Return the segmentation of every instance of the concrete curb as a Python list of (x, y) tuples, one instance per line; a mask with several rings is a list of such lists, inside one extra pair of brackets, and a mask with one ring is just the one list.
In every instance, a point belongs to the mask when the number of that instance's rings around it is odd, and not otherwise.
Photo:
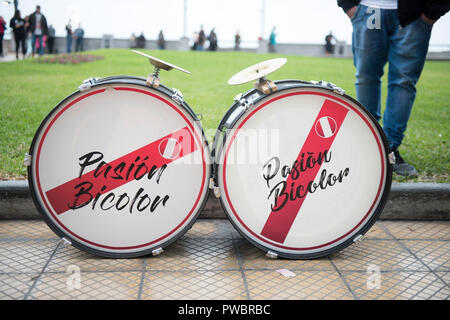
[[(393, 183), (389, 197), (380, 219), (393, 220), (450, 220), (450, 183)], [(23, 180), (19, 181), (0, 181), (0, 219), (40, 219), (41, 217), (34, 204), (28, 186), (28, 181)], [(216, 199), (211, 192), (209, 199), (203, 211), (200, 216), (202, 218), (225, 218), (226, 216), (221, 206), (219, 199)]]

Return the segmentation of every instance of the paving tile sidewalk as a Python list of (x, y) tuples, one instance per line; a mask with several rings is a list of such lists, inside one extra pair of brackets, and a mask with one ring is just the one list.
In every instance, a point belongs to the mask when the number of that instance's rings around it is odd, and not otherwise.
[[(227, 220), (199, 219), (187, 234), (170, 246), (160, 256), (131, 259), (104, 259), (85, 253), (63, 243), (53, 234), (42, 220), (0, 220), (0, 299), (228, 299), (427, 299), (450, 300), (450, 222), (441, 221), (431, 222), (379, 221), (368, 233), (363, 241), (329, 257), (313, 260), (272, 260), (265, 257), (264, 252), (256, 248), (240, 236)], [(285, 277), (277, 272), (278, 269), (287, 269), (294, 273), (295, 277)]]

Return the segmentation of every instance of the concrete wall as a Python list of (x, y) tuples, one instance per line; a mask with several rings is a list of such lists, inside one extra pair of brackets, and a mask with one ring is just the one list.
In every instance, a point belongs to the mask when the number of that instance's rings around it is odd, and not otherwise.
[[(109, 45), (104, 39), (100, 38), (85, 38), (83, 42), (83, 50), (92, 50), (110, 47), (111, 48), (130, 48), (130, 41), (127, 39), (110, 39)], [(55, 40), (55, 48), (58, 53), (66, 53), (66, 39), (63, 37), (57, 37)], [(166, 41), (166, 49), (171, 50), (179, 50), (180, 41)], [(157, 42), (154, 40), (146, 40), (145, 49), (157, 49)], [(72, 53), (75, 48), (75, 42), (72, 42)]]
[[(352, 54), (351, 45), (344, 42), (338, 42), (334, 48), (334, 53), (331, 55), (326, 55), (324, 44), (307, 44), (285, 43), (280, 43), (275, 46), (275, 53), (279, 54), (324, 57), (329, 56), (347, 58), (352, 58)], [(130, 41), (127, 39), (118, 39), (106, 37), (102, 38), (84, 38), (83, 50), (92, 50), (110, 47), (111, 48), (130, 48)], [(189, 39), (183, 39), (166, 41), (166, 50), (189, 50)], [(269, 53), (268, 40), (259, 40), (257, 48), (243, 48), (239, 51), (246, 52)], [(428, 52), (427, 60), (450, 60), (450, 50), (443, 52)], [(66, 41), (65, 37), (56, 37), (54, 46), (58, 53), (66, 53)], [(5, 53), (10, 52), (14, 52), (15, 45), (13, 40), (4, 40), (4, 47)], [(157, 44), (156, 40), (146, 40), (145, 49), (157, 49)], [(219, 48), (220, 51), (232, 51), (234, 48)], [(75, 48), (75, 43), (73, 40), (72, 47), (73, 52)]]
[[(322, 44), (307, 44), (285, 43), (279, 43), (274, 47), (275, 53), (282, 54), (296, 55), (307, 56), (315, 56), (319, 57), (324, 56), (330, 56), (351, 58), (352, 54), (351, 45), (344, 42), (338, 42), (334, 47), (334, 53), (330, 55), (330, 54), (327, 55), (325, 51), (325, 46)], [(268, 40), (260, 40), (258, 44), (257, 53), (268, 53), (269, 49)]]

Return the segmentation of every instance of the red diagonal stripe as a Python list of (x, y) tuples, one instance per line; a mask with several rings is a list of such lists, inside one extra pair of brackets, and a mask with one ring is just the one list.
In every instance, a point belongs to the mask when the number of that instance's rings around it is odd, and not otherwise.
[[(181, 129), (148, 144), (117, 159), (108, 162), (107, 159), (101, 159), (110, 165), (113, 169), (122, 162), (126, 162), (127, 166), (121, 173), (124, 179), (113, 179), (110, 177), (115, 175), (111, 173), (105, 178), (102, 173), (97, 177), (94, 176), (95, 169), (100, 162), (93, 164), (94, 169), (84, 174), (80, 177), (75, 178), (52, 189), (46, 192), (47, 197), (54, 210), (58, 215), (70, 210), (69, 205), (74, 203), (77, 191), (74, 187), (82, 182), (87, 181), (92, 182), (93, 186), (88, 192), (94, 196), (98, 193), (103, 194), (129, 182), (134, 180), (134, 175), (131, 173), (128, 179), (125, 178), (128, 167), (139, 156), (141, 161), (146, 163), (149, 171), (152, 166), (160, 167), (185, 156), (193, 152), (197, 149), (193, 136), (187, 126)], [(172, 138), (177, 140), (180, 144), (181, 150), (177, 157), (171, 159), (167, 159), (161, 156), (159, 150), (159, 146), (162, 140)], [(148, 160), (142, 161), (147, 156)], [(102, 190), (103, 185), (107, 189)]]
[[(297, 161), (300, 162), (302, 153), (313, 152), (315, 158), (321, 152), (329, 150), (344, 120), (348, 110), (339, 104), (330, 100), (325, 101), (317, 117), (297, 158)], [(280, 243), (284, 242), (289, 231), (307, 195), (292, 201), (288, 200), (284, 207), (277, 211), (272, 211), (262, 230), (261, 235)], [(315, 179), (321, 166), (318, 164), (311, 169), (301, 172), (297, 180), (292, 179), (292, 174), (287, 177), (286, 193), (290, 194), (292, 188), (296, 188), (300, 185), (306, 186), (309, 182)], [(335, 120), (337, 126), (336, 131), (331, 137), (325, 138), (319, 136), (315, 131), (315, 126), (318, 120), (325, 116), (329, 116)], [(294, 187), (291, 186), (294, 181)]]

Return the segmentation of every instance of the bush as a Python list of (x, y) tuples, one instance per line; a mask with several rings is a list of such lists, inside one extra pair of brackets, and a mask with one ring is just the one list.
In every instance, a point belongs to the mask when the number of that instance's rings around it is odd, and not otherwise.
[(56, 64), (54, 63), (61, 64), (77, 64), (86, 62), (90, 62), (104, 59), (104, 56), (99, 55), (87, 54), (79, 54), (73, 53), (75, 54), (69, 54), (51, 55), (37, 58), (37, 62), (39, 63)]

